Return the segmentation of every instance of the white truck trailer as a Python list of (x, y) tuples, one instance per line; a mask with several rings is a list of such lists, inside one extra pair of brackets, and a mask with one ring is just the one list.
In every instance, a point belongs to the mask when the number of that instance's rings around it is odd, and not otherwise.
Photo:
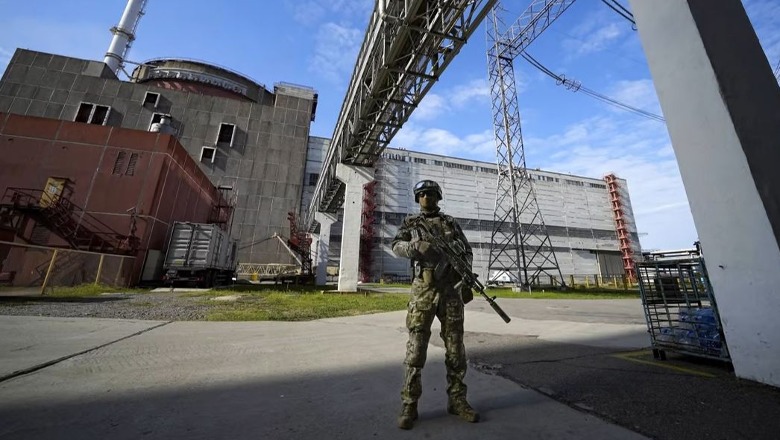
[(206, 224), (175, 221), (163, 266), (165, 271), (164, 282), (169, 285), (178, 284), (193, 284), (199, 287), (211, 287), (232, 282), (237, 264), (236, 257), (237, 241), (229, 238), (228, 233), (215, 224)]

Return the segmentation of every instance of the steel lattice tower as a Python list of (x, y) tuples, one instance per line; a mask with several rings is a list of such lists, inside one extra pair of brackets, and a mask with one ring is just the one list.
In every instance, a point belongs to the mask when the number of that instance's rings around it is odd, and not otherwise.
[[(559, 267), (548, 232), (538, 205), (531, 178), (526, 165), (513, 63), (515, 57), (574, 1), (537, 0), (533, 2), (517, 22), (507, 29), (501, 19), (502, 10), (498, 4), (490, 12), (487, 29), (488, 43), (488, 61), (494, 132), (496, 141), (498, 178), (488, 270), (488, 281), (495, 270), (506, 271), (516, 286), (529, 289), (536, 284), (545, 284), (551, 280), (557, 285), (565, 288), (565, 282)], [(549, 275), (550, 280), (542, 279), (543, 274)]]

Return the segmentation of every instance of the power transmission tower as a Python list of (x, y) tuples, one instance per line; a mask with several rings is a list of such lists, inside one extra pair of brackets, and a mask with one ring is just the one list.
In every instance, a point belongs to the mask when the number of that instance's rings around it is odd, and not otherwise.
[[(512, 26), (506, 27), (500, 16), (505, 12), (498, 4), (490, 12), (487, 29), (488, 43), (488, 65), (491, 93), (493, 121), (497, 152), (498, 178), (488, 270), (488, 282), (491, 275), (508, 274), (516, 286), (531, 290), (532, 285), (547, 284), (547, 280), (563, 288), (565, 284), (549, 235), (536, 199), (532, 181), (526, 165), (513, 63), (515, 57), (522, 53), (531, 42), (572, 4), (575, 0), (535, 0)], [(542, 279), (542, 275), (548, 275), (550, 280)]]

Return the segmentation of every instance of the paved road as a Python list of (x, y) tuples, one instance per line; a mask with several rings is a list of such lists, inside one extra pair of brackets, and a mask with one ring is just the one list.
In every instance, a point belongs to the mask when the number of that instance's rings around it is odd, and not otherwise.
[[(636, 323), (637, 302), (596, 303), (501, 299), (501, 304), (514, 319), (508, 325), (476, 300), (467, 307), (467, 346), (472, 367), (467, 376), (470, 400), (483, 413), (484, 423), (467, 424), (445, 413), (443, 350), (437, 337), (432, 338), (421, 406), (421, 419), (410, 433), (395, 428), (405, 340), (402, 312), (295, 323), (275, 322), (229, 323), (205, 322), (170, 322), (0, 316), (0, 439), (73, 438), (267, 438), (271, 439), (470, 438), (629, 439), (654, 438), (770, 438), (767, 433), (776, 433), (777, 390), (739, 382), (720, 367), (673, 360), (661, 366), (647, 357), (645, 325)], [(719, 432), (701, 428), (715, 423), (725, 425)]]

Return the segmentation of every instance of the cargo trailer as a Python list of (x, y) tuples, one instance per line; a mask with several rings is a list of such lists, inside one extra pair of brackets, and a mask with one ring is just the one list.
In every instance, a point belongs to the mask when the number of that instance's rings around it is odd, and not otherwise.
[(211, 287), (232, 282), (237, 264), (236, 259), (237, 241), (230, 239), (228, 233), (215, 224), (207, 224), (184, 222), (175, 222), (164, 262), (164, 282), (169, 285), (178, 284), (193, 284), (199, 287)]

